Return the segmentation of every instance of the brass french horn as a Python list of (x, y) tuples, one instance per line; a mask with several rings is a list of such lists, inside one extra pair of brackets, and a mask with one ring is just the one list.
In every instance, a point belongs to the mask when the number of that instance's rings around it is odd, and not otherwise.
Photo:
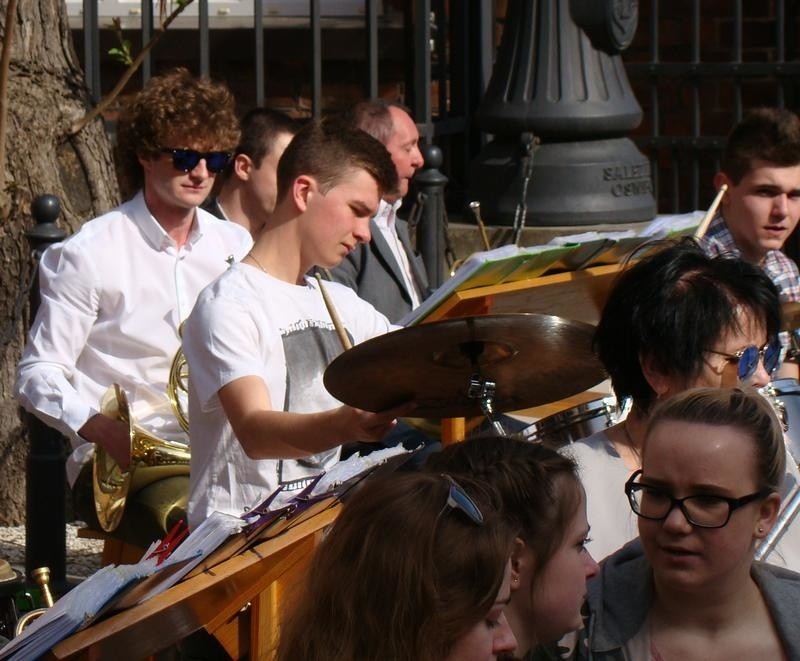
[[(181, 393), (188, 394), (188, 365), (185, 356), (180, 346), (174, 357), (172, 362), (167, 385), (167, 394), (173, 410), (178, 421), (182, 429), (187, 433), (189, 432), (189, 423), (188, 416), (184, 409), (181, 397)], [(183, 325), (181, 324), (181, 332)]]
[(126, 394), (118, 384), (114, 384), (105, 395), (100, 413), (129, 423), (130, 465), (125, 471), (99, 444), (95, 449), (93, 464), (93, 485), (96, 514), (102, 529), (107, 532), (113, 532), (118, 526), (122, 518), (128, 494), (164, 478), (189, 474), (190, 452), (188, 445), (159, 438), (136, 424), (132, 419)]

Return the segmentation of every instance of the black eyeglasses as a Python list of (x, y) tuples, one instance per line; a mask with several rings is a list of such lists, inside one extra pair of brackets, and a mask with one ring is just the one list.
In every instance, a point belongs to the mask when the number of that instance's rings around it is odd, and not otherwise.
[(452, 477), (443, 473), (442, 475), (450, 484), (448, 495), (445, 506), (457, 510), (461, 512), (477, 525), (483, 525), (484, 518), (482, 513), (474, 501)]
[(738, 498), (732, 498), (715, 495), (701, 495), (676, 498), (666, 491), (657, 487), (635, 482), (642, 473), (640, 468), (626, 481), (625, 490), (632, 510), (637, 516), (647, 519), (660, 521), (666, 519), (672, 510), (677, 506), (691, 525), (704, 528), (722, 528), (728, 523), (734, 511), (750, 503), (768, 496), (772, 491), (763, 490)]
[(732, 354), (711, 350), (707, 352), (722, 356), (729, 362), (737, 364), (737, 375), (740, 380), (744, 380), (752, 376), (757, 369), (759, 361), (763, 361), (764, 367), (767, 373), (771, 375), (779, 365), (781, 357), (781, 345), (778, 341), (773, 341), (760, 348), (754, 345), (749, 345), (738, 351)]
[(196, 150), (190, 149), (161, 148), (161, 152), (172, 155), (173, 168), (183, 172), (189, 172), (196, 168), (202, 158), (205, 160), (207, 170), (212, 173), (218, 173), (225, 169), (231, 157), (231, 153), (222, 151), (200, 152)]

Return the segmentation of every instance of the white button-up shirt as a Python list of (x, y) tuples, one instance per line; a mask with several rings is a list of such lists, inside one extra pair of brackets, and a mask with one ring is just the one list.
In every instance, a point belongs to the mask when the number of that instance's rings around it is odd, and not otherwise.
[(398, 200), (393, 205), (381, 199), (378, 211), (372, 219), (380, 230), (399, 266), (403, 277), (405, 287), (411, 298), (413, 310), (421, 304), (421, 296), (418, 288), (415, 283), (407, 253), (398, 236), (395, 224), (397, 212), (402, 204), (402, 200)]
[(113, 383), (119, 383), (127, 394), (133, 417), (139, 425), (163, 438), (186, 441), (166, 396), (166, 387), (171, 363), (180, 345), (179, 326), (191, 311), (200, 291), (228, 268), (229, 262), (243, 258), (252, 243), (250, 235), (237, 224), (221, 221), (198, 208), (186, 245), (179, 247), (149, 212), (141, 193), (116, 209), (83, 225), (73, 237), (46, 250), (40, 262), (41, 303), (18, 368), (15, 391), (23, 407), (68, 437), (75, 449), (67, 465), (68, 480), (73, 484), (82, 464), (90, 458), (93, 447), (76, 433), (99, 410), (103, 396)]

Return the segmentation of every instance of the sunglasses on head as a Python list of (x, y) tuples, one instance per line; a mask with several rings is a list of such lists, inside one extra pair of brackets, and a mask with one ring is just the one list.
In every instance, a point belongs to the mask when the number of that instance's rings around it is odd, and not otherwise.
[(722, 356), (728, 361), (737, 365), (737, 375), (740, 380), (748, 379), (756, 372), (760, 360), (762, 361), (766, 372), (770, 375), (776, 370), (780, 363), (782, 346), (778, 341), (772, 341), (760, 348), (755, 345), (749, 345), (732, 354), (711, 350), (710, 353)]
[(484, 520), (483, 515), (475, 502), (457, 482), (450, 476), (445, 474), (441, 474), (450, 484), (447, 499), (444, 506), (461, 512), (473, 523), (477, 525), (482, 525)]
[(185, 149), (163, 148), (160, 151), (171, 155), (172, 159), (173, 167), (177, 170), (184, 172), (189, 172), (196, 168), (202, 158), (205, 160), (207, 170), (212, 173), (218, 173), (225, 169), (231, 157), (231, 153), (223, 151), (200, 152), (192, 149)]

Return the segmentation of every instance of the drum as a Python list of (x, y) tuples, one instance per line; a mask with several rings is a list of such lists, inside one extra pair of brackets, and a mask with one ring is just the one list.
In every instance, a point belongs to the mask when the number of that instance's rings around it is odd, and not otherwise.
[(628, 410), (620, 410), (615, 397), (606, 397), (575, 406), (569, 409), (553, 414), (534, 423), (525, 428), (521, 433), (524, 439), (533, 442), (538, 442), (555, 449), (593, 434), (609, 427), (623, 419)]
[(763, 390), (772, 403), (784, 425), (787, 447), (796, 462), (800, 463), (800, 385), (796, 379), (792, 378), (775, 379)]

